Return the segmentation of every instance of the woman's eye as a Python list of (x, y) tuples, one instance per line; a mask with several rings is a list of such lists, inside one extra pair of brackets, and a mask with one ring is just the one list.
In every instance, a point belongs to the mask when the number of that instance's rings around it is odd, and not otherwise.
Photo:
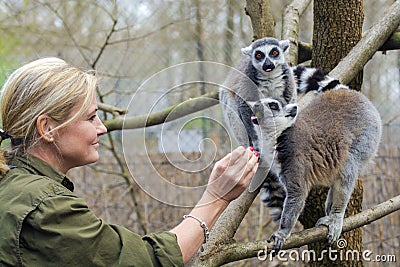
[(89, 119), (89, 121), (94, 121), (97, 115), (98, 114), (96, 114), (92, 115)]

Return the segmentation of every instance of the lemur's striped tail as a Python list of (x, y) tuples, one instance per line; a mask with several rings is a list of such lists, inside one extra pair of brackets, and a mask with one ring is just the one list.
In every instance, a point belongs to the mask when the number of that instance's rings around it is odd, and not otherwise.
[(310, 91), (315, 91), (322, 92), (333, 89), (342, 88), (349, 88), (345, 85), (341, 84), (339, 80), (333, 78), (325, 74), (323, 70), (316, 68), (310, 68), (299, 65), (292, 68), (294, 74), (296, 79), (297, 85), (297, 94), (304, 94)]
[(270, 208), (269, 212), (272, 217), (274, 221), (280, 220), (283, 205), (286, 195), (283, 185), (280, 183), (279, 178), (275, 172), (269, 171), (269, 172), (262, 186), (261, 197), (260, 195), (261, 200), (266, 206)]

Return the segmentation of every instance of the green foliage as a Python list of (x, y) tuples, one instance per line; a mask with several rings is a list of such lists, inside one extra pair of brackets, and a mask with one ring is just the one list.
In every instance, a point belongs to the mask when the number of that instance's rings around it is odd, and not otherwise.
[(15, 54), (15, 47), (21, 45), (20, 43), (20, 39), (16, 36), (13, 34), (8, 34), (10, 33), (6, 34), (1, 34), (0, 37), (0, 44), (1, 42), (0, 51), (0, 85), (1, 87), (4, 83), (7, 76), (18, 64)]

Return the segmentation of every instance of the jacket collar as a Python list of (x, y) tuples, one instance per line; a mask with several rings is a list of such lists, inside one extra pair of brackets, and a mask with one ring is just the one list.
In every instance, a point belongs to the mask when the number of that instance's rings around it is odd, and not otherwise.
[(19, 153), (12, 158), (9, 162), (10, 168), (22, 168), (33, 174), (45, 176), (58, 182), (71, 191), (75, 190), (72, 182), (67, 178), (65, 174), (61, 173), (46, 162), (32, 155), (24, 153)]

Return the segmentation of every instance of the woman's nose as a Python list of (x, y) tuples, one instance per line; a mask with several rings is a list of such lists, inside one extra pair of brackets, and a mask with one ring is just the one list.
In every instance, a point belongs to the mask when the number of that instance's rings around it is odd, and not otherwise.
[(98, 136), (102, 135), (106, 133), (107, 133), (107, 129), (103, 123), (99, 118), (96, 126), (97, 130), (97, 132)]

